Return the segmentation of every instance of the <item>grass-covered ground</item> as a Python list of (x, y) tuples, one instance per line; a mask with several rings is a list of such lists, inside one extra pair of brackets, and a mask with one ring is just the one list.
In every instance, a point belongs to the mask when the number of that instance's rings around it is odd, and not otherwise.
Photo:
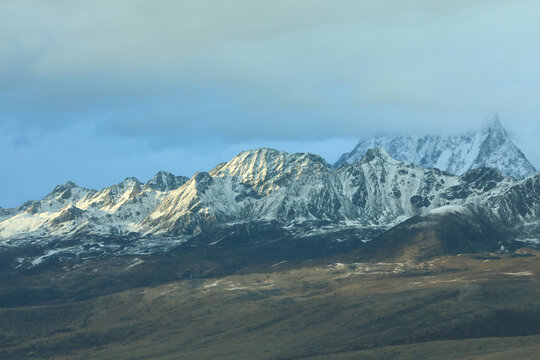
[(540, 256), (533, 249), (528, 256), (486, 256), (468, 255), (444, 257), (421, 263), (380, 263), (332, 262), (328, 264), (305, 261), (298, 264), (276, 263), (255, 272), (201, 279), (182, 279), (151, 287), (141, 287), (85, 300), (49, 305), (6, 307), (0, 309), (0, 359), (366, 359), (535, 359), (540, 350)]

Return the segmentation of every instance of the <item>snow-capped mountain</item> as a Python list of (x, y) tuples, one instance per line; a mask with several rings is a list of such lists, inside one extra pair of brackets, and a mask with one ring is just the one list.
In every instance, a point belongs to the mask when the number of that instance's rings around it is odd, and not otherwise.
[(144, 189), (150, 189), (158, 191), (165, 192), (173, 190), (177, 188), (187, 182), (189, 178), (182, 176), (176, 176), (169, 172), (164, 171), (160, 171), (144, 185)]
[(161, 171), (145, 184), (132, 177), (116, 184), (98, 191), (81, 187), (72, 182), (57, 186), (40, 201), (29, 201), (17, 208), (3, 210), (4, 215), (0, 222), (0, 239), (30, 236), (36, 237), (77, 234), (120, 234), (128, 232), (150, 213), (158, 205), (168, 192), (188, 181), (186, 177), (177, 177), (169, 173)]
[(333, 206), (325, 188), (333, 188), (334, 171), (321, 157), (311, 154), (290, 154), (270, 149), (260, 149), (243, 152), (227, 163), (218, 165), (208, 173), (198, 173), (184, 185), (169, 194), (152, 214), (142, 224), (145, 233), (163, 233), (184, 234), (200, 230), (214, 223), (272, 220), (302, 220), (328, 217), (335, 207), (340, 205), (338, 200)]
[(343, 166), (335, 170), (320, 157), (312, 154), (290, 154), (269, 149), (260, 149), (241, 153), (227, 163), (219, 165), (208, 173), (199, 173), (182, 186), (169, 194), (149, 217), (142, 221), (140, 231), (147, 234), (165, 234), (184, 235), (200, 231), (214, 224), (256, 221), (279, 221), (285, 224), (309, 221), (323, 221), (348, 223), (363, 226), (391, 226), (412, 216), (424, 213), (441, 206), (481, 202), (510, 188), (516, 181), (492, 169), (482, 168), (470, 171), (460, 177), (434, 169), (427, 169), (395, 160), (383, 149), (371, 149), (356, 163)]
[(520, 179), (533, 175), (537, 171), (512, 141), (507, 132), (502, 126), (497, 117), (490, 124), (480, 131), (457, 136), (382, 136), (361, 140), (351, 152), (342, 155), (333, 166), (337, 168), (346, 163), (353, 163), (363, 157), (368, 149), (375, 148), (385, 148), (395, 159), (408, 163), (413, 163), (426, 168), (437, 168), (455, 174), (460, 175), (471, 169), (482, 167), (492, 167), (509, 176)]
[(134, 178), (128, 178), (117, 184), (98, 191), (80, 187), (71, 182), (58, 186), (41, 200), (28, 202), (16, 209), (2, 209), (0, 221), (0, 245), (12, 247), (33, 244), (46, 247), (45, 253), (32, 260), (32, 264), (39, 263), (42, 259), (62, 251), (81, 256), (103, 253), (149, 253), (166, 250), (207, 231), (219, 234), (215, 227), (234, 227), (240, 224), (273, 224), (286, 232), (294, 232), (294, 236), (347, 229), (355, 231), (380, 232), (413, 217), (440, 212), (468, 210), (481, 215), (482, 221), (502, 224), (515, 230), (519, 237), (526, 238), (535, 232), (540, 214), (539, 174), (520, 181), (502, 174), (497, 169), (482, 167), (470, 170), (459, 176), (435, 168), (431, 169), (398, 161), (383, 149), (370, 149), (357, 161), (335, 169), (319, 156), (307, 153), (292, 154), (271, 149), (244, 151), (226, 163), (219, 164), (209, 172), (199, 172), (190, 179), (161, 172), (145, 184)]

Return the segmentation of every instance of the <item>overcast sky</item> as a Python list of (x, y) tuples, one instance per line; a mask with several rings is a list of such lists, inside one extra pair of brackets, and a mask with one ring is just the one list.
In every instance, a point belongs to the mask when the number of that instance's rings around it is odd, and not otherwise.
[(0, 0), (0, 149), (2, 165), (0, 180), (0, 207), (16, 206), (26, 200), (41, 198), (57, 184), (72, 180), (84, 187), (101, 188), (134, 175), (144, 182), (161, 169), (188, 176), (197, 171), (204, 171), (246, 149), (266, 146), (291, 151), (317, 152), (332, 163), (360, 139), (380, 133), (457, 133), (477, 128), (496, 112), (530, 161), (540, 169), (540, 20), (540, 1), (500, 0), (384, 0), (288, 0), (258, 1), (254, 0), (58, 1)]

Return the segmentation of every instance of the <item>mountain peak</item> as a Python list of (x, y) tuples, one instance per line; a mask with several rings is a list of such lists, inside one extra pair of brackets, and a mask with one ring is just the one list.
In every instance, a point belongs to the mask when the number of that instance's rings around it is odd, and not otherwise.
[(53, 198), (57, 197), (68, 198), (71, 196), (71, 190), (79, 187), (77, 184), (72, 181), (68, 181), (64, 184), (58, 185), (44, 198)]
[(284, 174), (294, 163), (296, 171), (302, 171), (313, 166), (320, 167), (329, 167), (326, 161), (318, 155), (310, 153), (290, 153), (269, 148), (261, 148), (242, 152), (226, 163), (220, 164), (210, 171), (210, 176), (239, 176), (245, 178), (261, 177), (264, 178), (272, 177), (280, 174)]
[(500, 120), (500, 118), (498, 114), (496, 114), (485, 123), (484, 128), (486, 130), (496, 132), (501, 132), (506, 134), (506, 130), (503, 126)]
[(273, 155), (277, 155), (281, 153), (286, 153), (285, 151), (281, 151), (273, 148), (262, 147), (262, 148), (253, 149), (251, 150), (247, 150), (243, 151), (236, 156), (243, 156), (241, 155), (249, 156), (253, 156), (268, 155), (272, 156)]
[[(518, 179), (522, 179), (536, 173), (535, 169), (512, 141), (502, 125), (498, 116), (494, 116), (484, 127), (481, 131), (467, 133), (462, 135), (440, 136), (380, 136), (360, 141), (351, 152), (343, 154), (334, 165), (335, 169), (344, 163), (353, 163), (361, 159), (371, 148), (385, 148), (392, 158), (407, 163), (413, 163), (425, 168), (436, 168), (453, 174), (460, 175), (471, 169), (482, 167), (492, 167), (498, 169), (501, 173)], [(376, 155), (372, 153), (369, 158)]]
[(154, 175), (154, 177), (147, 182), (144, 187), (159, 191), (168, 191), (173, 190), (179, 187), (189, 180), (187, 177), (182, 176), (178, 176), (166, 171), (162, 170)]
[(174, 176), (173, 174), (164, 170), (159, 170), (161, 171), (158, 171), (154, 177), (154, 178), (159, 177), (163, 177)]
[(366, 162), (370, 162), (377, 159), (384, 160), (382, 161), (394, 160), (392, 157), (384, 148), (380, 147), (381, 148), (374, 148), (368, 149), (363, 157), (361, 158), (360, 162), (364, 163)]
[(140, 182), (137, 178), (133, 177), (126, 177), (124, 180), (118, 183), (107, 188), (105, 189), (108, 189), (114, 192), (119, 191), (121, 190), (119, 189), (124, 189), (134, 187), (139, 188), (142, 186), (142, 182)]
[(119, 184), (142, 184), (137, 178), (133, 177), (127, 177)]
[(58, 185), (53, 189), (53, 193), (54, 192), (57, 190), (61, 191), (66, 189), (79, 187), (75, 182), (71, 181), (67, 181), (66, 183)]
[(251, 186), (258, 194), (264, 194), (272, 191), (280, 187), (281, 179), (294, 178), (308, 174), (316, 175), (326, 171), (331, 171), (331, 168), (325, 160), (320, 156), (309, 153), (290, 153), (268, 148), (261, 148), (242, 152), (226, 163), (220, 164), (211, 170), (209, 174), (213, 177), (231, 177), (239, 179), (242, 183)]

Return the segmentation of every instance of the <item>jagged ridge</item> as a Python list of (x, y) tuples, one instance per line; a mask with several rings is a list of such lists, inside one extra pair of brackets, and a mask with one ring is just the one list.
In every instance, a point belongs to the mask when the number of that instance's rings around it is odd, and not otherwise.
[(255, 223), (274, 222), (284, 229), (307, 225), (311, 233), (343, 228), (358, 229), (387, 229), (409, 218), (447, 209), (473, 208), (485, 218), (505, 224), (513, 228), (530, 230), (537, 219), (540, 193), (538, 189), (538, 175), (521, 181), (506, 176), (491, 168), (477, 168), (458, 176), (435, 169), (427, 169), (395, 160), (383, 149), (371, 149), (357, 162), (334, 169), (318, 155), (301, 153), (291, 154), (270, 149), (260, 149), (241, 153), (230, 161), (219, 165), (207, 173), (201, 172), (188, 179), (161, 172), (145, 184), (132, 177), (99, 191), (82, 188), (70, 182), (57, 187), (41, 201), (29, 202), (17, 209), (3, 210), (6, 217), (0, 223), (0, 236), (4, 245), (16, 246), (39, 237), (45, 244), (48, 238), (75, 239), (93, 244), (92, 251), (121, 248), (125, 247), (109, 241), (106, 247), (103, 242), (93, 243), (96, 236), (144, 238), (152, 237), (157, 240), (141, 240), (136, 251), (150, 252), (165, 249), (215, 226), (233, 226), (240, 223)]
[(426, 168), (437, 168), (455, 174), (460, 175), (471, 169), (482, 167), (492, 167), (509, 176), (520, 179), (533, 175), (537, 171), (512, 141), (497, 117), (491, 124), (480, 131), (457, 136), (382, 136), (361, 140), (351, 152), (342, 155), (333, 166), (337, 168), (346, 163), (353, 163), (358, 160), (371, 148), (385, 148), (395, 159), (408, 163), (413, 163)]

